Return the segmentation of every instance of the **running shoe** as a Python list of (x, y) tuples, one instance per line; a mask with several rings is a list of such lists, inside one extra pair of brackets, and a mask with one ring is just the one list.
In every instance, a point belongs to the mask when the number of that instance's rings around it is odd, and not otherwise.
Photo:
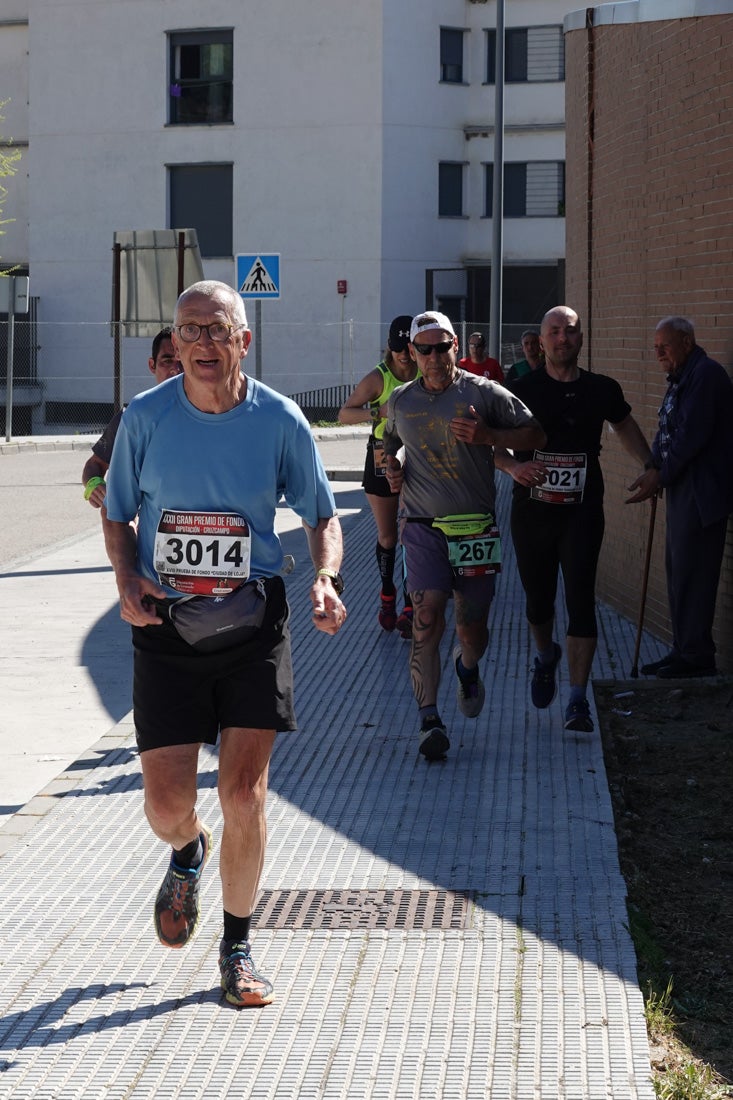
[(381, 626), (385, 631), (390, 632), (394, 630), (397, 623), (396, 604), (396, 599), (395, 595), (388, 596), (383, 594), (380, 597), (380, 609), (378, 615), (378, 620)]
[(539, 709), (547, 708), (553, 701), (557, 693), (556, 669), (562, 655), (562, 651), (558, 643), (554, 643), (554, 659), (549, 665), (543, 663), (536, 657), (534, 661), (534, 670), (531, 683), (531, 697), (533, 705)]
[(396, 622), (396, 630), (404, 640), (410, 640), (412, 636), (413, 614), (413, 607), (405, 607)]
[(467, 717), (474, 718), (479, 715), (483, 707), (485, 699), (485, 688), (477, 669), (475, 676), (470, 679), (463, 679), (458, 671), (458, 662), (461, 656), (461, 647), (457, 646), (453, 652), (453, 660), (457, 678), (457, 704), (462, 714)]
[(161, 943), (169, 948), (182, 948), (194, 934), (199, 923), (199, 891), (201, 874), (213, 848), (213, 836), (205, 826), (199, 836), (204, 850), (198, 867), (189, 869), (179, 868), (172, 859), (155, 901), (154, 920), (156, 933)]
[(249, 942), (240, 943), (222, 940), (220, 946), (219, 966), (221, 977), (221, 987), (225, 992), (227, 1002), (240, 1007), (258, 1007), (271, 1003), (274, 997), (272, 984), (256, 971), (251, 954)]
[(583, 698), (569, 704), (566, 710), (565, 717), (565, 729), (589, 733), (593, 731), (594, 727), (590, 712), (590, 708), (587, 699)]
[(450, 746), (450, 742), (445, 727), (436, 714), (423, 719), (421, 727), (419, 751), (427, 761), (436, 761), (444, 758)]

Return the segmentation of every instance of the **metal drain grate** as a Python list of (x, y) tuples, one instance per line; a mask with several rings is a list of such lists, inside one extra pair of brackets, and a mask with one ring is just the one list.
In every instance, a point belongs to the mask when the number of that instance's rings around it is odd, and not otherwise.
[(420, 930), (425, 929), (461, 930), (470, 927), (473, 898), (472, 891), (455, 892), (444, 890), (280, 890), (263, 892), (256, 907), (253, 922), (257, 927), (273, 929), (356, 929), (360, 928)]

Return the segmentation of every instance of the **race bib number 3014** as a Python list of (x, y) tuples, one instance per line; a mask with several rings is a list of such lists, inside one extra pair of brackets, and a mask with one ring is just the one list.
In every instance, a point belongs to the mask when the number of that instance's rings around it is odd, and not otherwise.
[(251, 550), (251, 537), (248, 523), (242, 516), (229, 513), (192, 513), (164, 510), (161, 514), (154, 545), (154, 566), (161, 583), (185, 595), (223, 596), (241, 585), (249, 576)]

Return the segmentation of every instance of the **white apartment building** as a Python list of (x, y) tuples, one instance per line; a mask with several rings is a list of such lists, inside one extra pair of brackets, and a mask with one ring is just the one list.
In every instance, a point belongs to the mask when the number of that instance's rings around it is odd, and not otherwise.
[[(280, 298), (247, 304), (250, 322), (258, 312), (262, 380), (285, 393), (353, 383), (378, 361), (391, 317), (436, 305), (467, 325), (489, 325), (495, 94), (494, 77), (496, 5), (492, 0), (387, 0), (345, 5), (342, 0), (211, 0), (204, 6), (193, 0), (0, 0), (0, 29), (0, 135), (23, 153), (14, 176), (0, 179), (6, 189), (0, 263), (29, 274), (34, 311), (25, 329), (15, 327), (28, 363), (16, 366), (15, 410), (21, 433), (51, 431), (65, 423), (105, 422), (112, 399), (112, 248), (116, 231), (196, 228), (206, 276), (235, 284), (237, 255), (279, 255)], [(514, 337), (563, 297), (564, 217), (564, 19), (574, 0), (506, 0), (503, 322)], [(125, 401), (148, 383), (149, 339), (126, 336), (122, 343), (122, 396)]]

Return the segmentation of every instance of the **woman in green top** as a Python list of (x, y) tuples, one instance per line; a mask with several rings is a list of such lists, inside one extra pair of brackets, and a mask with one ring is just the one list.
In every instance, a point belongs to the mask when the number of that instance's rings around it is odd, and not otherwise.
[(392, 494), (386, 479), (382, 439), (384, 431), (387, 400), (394, 389), (417, 378), (417, 366), (410, 356), (408, 347), (411, 316), (401, 315), (393, 320), (390, 327), (387, 348), (382, 361), (360, 381), (339, 412), (338, 419), (341, 424), (372, 423), (372, 432), (369, 438), (362, 483), (377, 526), (376, 556), (381, 580), (380, 608), (377, 619), (384, 630), (391, 631), (396, 628), (403, 638), (410, 638), (412, 631), (412, 605), (403, 580), (404, 608), (398, 618), (396, 606), (396, 591), (393, 578), (398, 538), (398, 516), (399, 494)]

